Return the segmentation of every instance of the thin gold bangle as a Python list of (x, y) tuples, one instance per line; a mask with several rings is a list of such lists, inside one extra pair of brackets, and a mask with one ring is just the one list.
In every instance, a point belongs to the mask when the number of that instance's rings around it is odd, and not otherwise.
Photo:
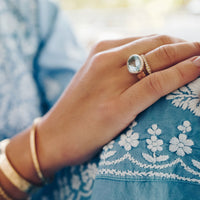
[(4, 188), (0, 187), (0, 196), (1, 196), (6, 200), (14, 200), (10, 197), (9, 197), (3, 189)]
[[(22, 176), (18, 174), (11, 164), (7, 158), (5, 150), (9, 142), (9, 140), (6, 141), (8, 142), (2, 141), (0, 144), (0, 148), (2, 152), (0, 156), (0, 168), (2, 172), (7, 178), (15, 187), (21, 191), (29, 194), (34, 190), (37, 188), (37, 187), (33, 185), (29, 182), (25, 180)], [(1, 145), (2, 144), (4, 145)]]
[(41, 120), (41, 118), (36, 118), (33, 123), (30, 133), (30, 144), (31, 154), (34, 166), (37, 173), (38, 178), (43, 182), (41, 183), (46, 183), (47, 181), (43, 175), (41, 171), (38, 159), (36, 148), (36, 131), (37, 125)]

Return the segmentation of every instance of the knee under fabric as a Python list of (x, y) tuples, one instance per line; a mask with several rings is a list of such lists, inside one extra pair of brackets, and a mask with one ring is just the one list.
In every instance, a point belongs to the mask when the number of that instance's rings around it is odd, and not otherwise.
[(199, 98), (200, 90), (200, 78), (193, 82), (164, 97), (138, 116), (134, 122), (128, 127), (114, 140), (106, 146), (101, 154), (98, 171), (95, 181), (92, 196), (92, 200), (98, 200), (102, 199), (111, 200), (131, 199), (136, 200), (153, 200), (157, 199), (162, 200), (179, 200), (188, 199), (186, 200), (200, 199), (200, 192), (199, 188), (200, 184), (200, 131), (200, 102)]

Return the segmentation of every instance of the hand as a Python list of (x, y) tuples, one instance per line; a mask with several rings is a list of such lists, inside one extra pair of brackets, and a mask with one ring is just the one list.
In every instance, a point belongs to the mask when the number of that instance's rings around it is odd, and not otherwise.
[[(200, 54), (200, 43), (192, 43), (167, 36), (149, 36), (138, 38), (129, 38), (121, 40), (111, 41), (105, 41), (97, 45), (91, 52), (85, 64), (76, 75), (55, 106), (44, 116), (42, 122), (38, 125), (37, 148), (39, 160), (41, 167), (45, 173), (49, 174), (57, 170), (66, 165), (78, 164), (87, 160), (92, 156), (103, 146), (123, 130), (138, 114), (151, 105), (161, 97), (198, 77), (200, 73), (200, 68), (193, 62), (196, 56)], [(136, 76), (129, 73), (126, 66), (126, 63), (129, 56), (135, 54), (144, 54), (153, 72), (153, 73), (139, 81)]]

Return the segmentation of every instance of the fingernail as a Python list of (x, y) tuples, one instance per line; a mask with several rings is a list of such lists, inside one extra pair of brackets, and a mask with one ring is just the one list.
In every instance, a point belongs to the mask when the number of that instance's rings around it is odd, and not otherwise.
[(198, 67), (200, 67), (200, 56), (196, 58), (193, 60), (193, 63)]

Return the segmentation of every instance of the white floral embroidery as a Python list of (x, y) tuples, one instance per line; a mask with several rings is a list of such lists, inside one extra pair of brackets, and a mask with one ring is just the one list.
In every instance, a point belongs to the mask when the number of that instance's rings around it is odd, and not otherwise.
[(137, 124), (136, 120), (135, 122), (134, 120), (129, 126), (130, 129), (133, 129)]
[[(62, 176), (61, 178), (57, 179), (57, 182), (59, 186), (59, 190), (55, 190), (55, 195), (54, 193), (55, 198), (53, 199), (67, 199), (72, 200), (77, 199), (75, 200), (80, 200), (87, 197), (88, 199), (91, 195), (92, 191), (92, 189), (97, 172), (97, 164), (92, 162), (84, 165), (71, 167), (70, 172), (71, 176), (72, 174), (71, 178), (68, 179), (66, 176)], [(68, 171), (67, 169), (67, 173), (68, 175)]]
[(126, 151), (130, 151), (132, 148), (133, 147), (137, 147), (139, 143), (138, 138), (139, 140), (139, 133), (133, 133), (133, 131), (132, 130), (128, 130), (126, 134), (122, 134), (120, 137), (120, 141), (117, 143), (121, 146), (123, 146)]
[(152, 138), (150, 139), (146, 139), (147, 144), (148, 144), (147, 148), (151, 150), (152, 152), (161, 151), (164, 149), (160, 146), (163, 145), (163, 140), (159, 139), (154, 135), (150, 137)]
[(200, 169), (200, 162), (193, 159), (192, 160), (193, 165), (199, 169)]
[[(136, 176), (141, 178), (142, 177), (157, 177), (185, 181), (193, 183), (200, 183), (200, 172), (193, 167), (200, 169), (200, 162), (195, 160), (191, 160), (192, 164), (187, 162), (185, 164), (185, 159), (182, 158), (187, 154), (191, 154), (194, 143), (186, 134), (192, 131), (191, 121), (186, 120), (181, 123), (183, 124), (176, 126), (179, 133), (177, 137), (170, 138), (168, 153), (171, 152), (175, 152), (176, 154), (170, 153), (170, 161), (166, 162), (162, 164), (157, 163), (169, 160), (169, 155), (160, 155), (164, 148), (166, 152), (164, 144), (164, 140), (161, 139), (162, 131), (157, 124), (153, 124), (147, 131), (150, 137), (142, 141), (146, 142), (146, 146), (150, 153), (142, 152), (142, 157), (151, 164), (149, 164), (142, 162), (138, 159), (138, 152), (136, 153), (134, 158), (134, 153), (127, 152), (123, 155), (113, 157), (109, 160), (101, 160), (99, 164), (99, 175), (104, 174), (104, 175), (109, 174), (115, 176), (126, 177), (124, 178)], [(134, 166), (135, 168), (130, 167), (125, 170), (123, 168), (118, 168), (119, 165), (125, 161), (126, 163), (130, 162), (130, 166)], [(126, 144), (126, 137), (128, 132), (129, 137), (134, 133), (130, 129), (124, 136), (123, 141), (120, 137), (121, 144)], [(132, 169), (137, 169), (140, 168), (139, 172)], [(106, 166), (110, 166), (107, 169)], [(192, 175), (187, 175), (190, 173)], [(163, 138), (167, 136), (165, 135)], [(178, 156), (177, 158), (176, 153)], [(172, 170), (177, 169), (174, 171)], [(130, 146), (127, 147), (130, 148)], [(190, 159), (190, 157), (187, 158)]]
[(104, 160), (114, 155), (115, 155), (116, 151), (112, 151), (113, 147), (114, 141), (109, 142), (107, 145), (106, 144), (103, 148), (103, 152), (100, 156), (101, 159)]
[[(0, 33), (1, 37), (0, 48), (0, 97), (1, 95), (0, 108), (1, 111), (0, 116), (1, 120), (0, 127), (1, 136), (12, 137), (15, 133), (19, 132), (31, 124), (33, 119), (36, 117), (41, 116), (41, 100), (38, 96), (38, 89), (35, 81), (33, 78), (33, 60), (35, 57), (39, 42), (38, 31), (38, 17), (37, 2), (32, 0), (28, 2), (23, 1), (24, 8), (20, 6), (21, 2), (1, 0), (0, 7)], [(28, 44), (25, 48), (22, 48), (24, 42)], [(12, 23), (12, 26), (7, 25)]]
[(91, 190), (92, 186), (93, 183), (97, 173), (97, 165), (95, 163), (91, 164), (89, 163), (86, 170), (82, 171), (81, 174), (83, 182), (87, 184), (84, 186), (84, 190), (89, 191)]
[(158, 136), (162, 133), (161, 129), (158, 128), (157, 124), (153, 124), (147, 131), (151, 136), (151, 139), (146, 139), (147, 147), (147, 148), (153, 152), (153, 156), (152, 156), (148, 154), (143, 152), (142, 154), (143, 158), (149, 162), (155, 163), (156, 162), (166, 161), (169, 157), (168, 155), (161, 155), (157, 156), (156, 153), (158, 151), (162, 151), (163, 149), (164, 148), (160, 146), (163, 145), (163, 140), (159, 139), (158, 139), (157, 135)]
[(153, 124), (152, 127), (147, 130), (148, 133), (152, 135), (160, 135), (162, 133), (161, 129), (158, 128), (157, 124)]
[(197, 116), (200, 116), (200, 78), (199, 78), (194, 81), (186, 86), (185, 86), (166, 96), (167, 101), (168, 100), (172, 100), (172, 103), (174, 106), (182, 108), (184, 110), (188, 109), (189, 110)]
[(110, 142), (102, 148), (104, 149), (102, 150), (106, 151), (111, 150), (113, 147), (114, 141), (112, 141)]
[(117, 176), (125, 177), (130, 176), (148, 177), (158, 177), (170, 179), (169, 178), (176, 180), (179, 180), (188, 182), (199, 183), (200, 185), (200, 181), (199, 179), (186, 177), (180, 176), (176, 174), (172, 173), (166, 173), (150, 171), (146, 172), (134, 171), (129, 171), (131, 170), (124, 171), (113, 169), (100, 169), (98, 173), (103, 175), (105, 174), (109, 174)]
[(185, 152), (187, 154), (191, 154), (192, 152), (191, 146), (194, 145), (193, 141), (191, 139), (187, 139), (187, 135), (183, 134), (179, 134), (179, 138), (173, 137), (170, 141), (169, 150), (172, 152), (177, 152), (175, 153), (179, 156), (183, 156), (181, 157), (185, 156)]
[(80, 179), (78, 175), (73, 175), (71, 180), (72, 184), (72, 188), (76, 190), (78, 190), (80, 188), (81, 184), (81, 183)]
[(99, 166), (109, 166), (118, 164), (126, 160), (128, 160), (132, 163), (140, 167), (140, 168), (147, 169), (162, 169), (171, 168), (171, 167), (179, 165), (183, 167), (185, 171), (189, 172), (190, 173), (199, 177), (200, 177), (200, 173), (192, 169), (184, 163), (182, 159), (180, 157), (169, 163), (164, 164), (160, 165), (156, 164), (152, 162), (154, 164), (149, 164), (149, 165), (142, 163), (137, 160), (128, 152), (124, 155), (124, 156), (115, 160), (109, 161), (103, 161), (99, 163)]
[(93, 164), (90, 163), (87, 165), (87, 169), (82, 172), (81, 175), (82, 173), (82, 178), (84, 182), (86, 182), (90, 179), (93, 179), (94, 180), (96, 176), (97, 170), (97, 166), (94, 162)]
[(184, 121), (183, 124), (184, 125), (179, 125), (177, 128), (183, 133), (190, 132), (192, 130), (191, 125), (192, 124), (188, 121)]

